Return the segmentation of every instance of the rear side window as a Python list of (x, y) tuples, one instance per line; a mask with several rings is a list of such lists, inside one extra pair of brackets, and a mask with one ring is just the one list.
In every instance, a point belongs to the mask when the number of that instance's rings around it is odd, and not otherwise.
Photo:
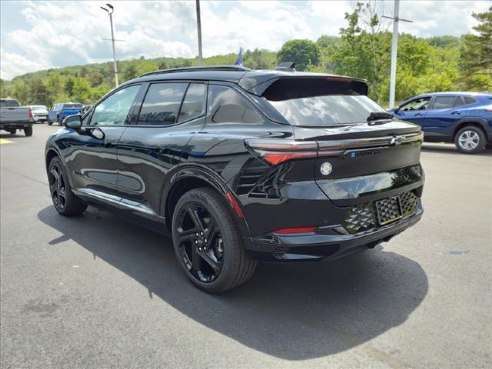
[(206, 90), (206, 86), (202, 84), (191, 83), (189, 86), (184, 99), (179, 116), (178, 122), (182, 122), (190, 120), (198, 117), (205, 114)]
[(465, 103), (466, 104), (473, 104), (477, 102), (476, 99), (470, 96), (463, 96)]
[(209, 87), (208, 98), (209, 104), (208, 113), (212, 122), (217, 123), (233, 122), (236, 123), (259, 123), (265, 121), (256, 110), (253, 105), (240, 94), (232, 88), (224, 86), (211, 85)]
[(455, 100), (456, 96), (437, 96), (434, 101), (433, 108), (434, 109), (445, 109), (452, 108), (454, 105)]
[(146, 95), (139, 115), (138, 124), (145, 125), (170, 125), (176, 123), (181, 102), (187, 86), (187, 83), (157, 83), (151, 85), (148, 90)]

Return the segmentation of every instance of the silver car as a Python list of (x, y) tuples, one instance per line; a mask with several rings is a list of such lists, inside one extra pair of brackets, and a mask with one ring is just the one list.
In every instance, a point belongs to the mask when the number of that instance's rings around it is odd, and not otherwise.
[(32, 111), (34, 123), (40, 123), (47, 122), (48, 120), (48, 109), (46, 106), (42, 105), (32, 105), (28, 107), (30, 107)]

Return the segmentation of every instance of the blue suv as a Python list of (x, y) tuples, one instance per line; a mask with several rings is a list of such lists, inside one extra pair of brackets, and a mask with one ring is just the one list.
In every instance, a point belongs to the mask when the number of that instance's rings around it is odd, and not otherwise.
[(55, 122), (57, 122), (61, 125), (62, 120), (66, 117), (72, 115), (80, 113), (83, 107), (81, 103), (75, 102), (69, 102), (67, 103), (56, 103), (48, 113), (48, 124), (51, 125)]
[(405, 101), (390, 111), (397, 118), (420, 125), (425, 134), (425, 141), (432, 142), (454, 142), (457, 148), (464, 153), (476, 153), (483, 150), (485, 146), (492, 144), (492, 94), (488, 93), (458, 92), (442, 92), (419, 95)]

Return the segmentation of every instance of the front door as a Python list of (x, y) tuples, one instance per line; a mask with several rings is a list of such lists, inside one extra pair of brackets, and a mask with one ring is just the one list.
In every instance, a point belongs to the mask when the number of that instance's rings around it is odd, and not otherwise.
[(117, 193), (116, 189), (118, 174), (118, 165), (116, 155), (116, 146), (125, 129), (130, 110), (135, 99), (140, 89), (141, 85), (131, 85), (119, 89), (97, 104), (84, 120), (82, 129), (72, 135), (72, 140), (67, 144), (71, 145), (70, 154), (67, 161), (67, 166), (72, 174), (74, 188), (84, 195), (116, 206), (119, 201), (116, 197)]

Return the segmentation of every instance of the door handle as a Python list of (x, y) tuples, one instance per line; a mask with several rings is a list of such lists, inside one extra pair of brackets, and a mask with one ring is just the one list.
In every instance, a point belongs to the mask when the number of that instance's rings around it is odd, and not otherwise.
[(415, 116), (416, 117), (420, 117), (424, 115), (420, 113), (416, 113)]
[(450, 114), (455, 115), (460, 115), (462, 114), (458, 111), (454, 111)]

